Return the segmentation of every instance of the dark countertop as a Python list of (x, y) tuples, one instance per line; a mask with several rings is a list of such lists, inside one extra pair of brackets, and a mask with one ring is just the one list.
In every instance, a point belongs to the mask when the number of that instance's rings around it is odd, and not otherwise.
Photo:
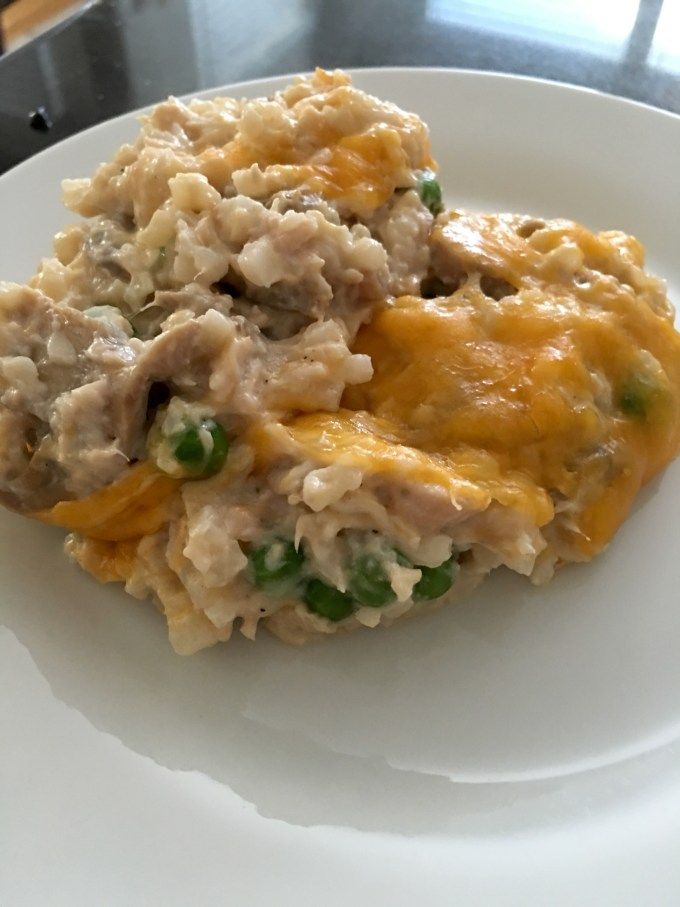
[[(308, 70), (319, 64), (325, 68), (387, 65), (446, 66), (511, 72), (585, 85), (680, 113), (680, 0), (465, 0), (161, 0), (96, 0), (70, 19), (21, 48), (0, 58), (0, 171), (5, 170), (47, 146), (97, 122), (163, 98), (245, 79)], [(29, 125), (29, 113), (43, 107), (52, 125), (42, 131)]]

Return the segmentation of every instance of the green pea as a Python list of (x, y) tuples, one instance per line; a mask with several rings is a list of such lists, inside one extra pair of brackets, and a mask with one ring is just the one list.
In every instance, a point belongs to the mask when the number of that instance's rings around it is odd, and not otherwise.
[(420, 198), (423, 203), (431, 212), (435, 216), (443, 210), (442, 192), (440, 184), (432, 172), (433, 171), (425, 170), (419, 173), (417, 180), (417, 190)]
[(382, 562), (378, 557), (372, 554), (363, 554), (353, 563), (349, 584), (349, 591), (353, 598), (363, 605), (371, 607), (381, 607), (395, 600), (396, 596), (391, 586), (389, 579)]
[(641, 421), (645, 421), (652, 406), (661, 395), (661, 389), (655, 380), (644, 374), (634, 374), (628, 378), (620, 388), (617, 402), (620, 409), (626, 416)]
[(349, 616), (354, 611), (354, 603), (351, 596), (329, 585), (318, 579), (312, 579), (307, 584), (304, 591), (303, 598), (309, 610), (334, 622), (342, 620)]
[(304, 562), (304, 554), (301, 548), (296, 549), (292, 541), (283, 539), (275, 539), (271, 542), (258, 547), (252, 550), (249, 556), (250, 564), (254, 583), (257, 587), (271, 591), (273, 590), (288, 591), (298, 579)]
[(413, 588), (412, 597), (414, 601), (427, 601), (439, 598), (451, 588), (458, 572), (458, 563), (452, 558), (436, 567), (418, 566), (422, 574), (421, 578)]
[(393, 549), (396, 559), (397, 565), (404, 567), (412, 568), (413, 564), (402, 552), (397, 549)]
[[(197, 427), (188, 427), (173, 439), (173, 453), (176, 460), (183, 465), (193, 478), (206, 478), (217, 473), (223, 466), (229, 450), (229, 440), (223, 427), (212, 419), (206, 419)], [(204, 434), (207, 430), (212, 440), (212, 448), (207, 452), (204, 442)]]
[(188, 428), (178, 437), (174, 451), (175, 458), (183, 464), (191, 468), (202, 468), (203, 462), (205, 458), (205, 449), (201, 440), (198, 430), (194, 428)]

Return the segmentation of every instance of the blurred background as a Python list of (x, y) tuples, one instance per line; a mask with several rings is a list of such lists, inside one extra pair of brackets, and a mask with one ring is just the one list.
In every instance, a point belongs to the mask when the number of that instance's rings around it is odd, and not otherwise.
[(3, 52), (14, 50), (73, 15), (87, 4), (78, 0), (0, 0), (0, 30)]
[(170, 93), (178, 95), (231, 82), (323, 67), (403, 66), (448, 66), (509, 72), (569, 82), (632, 98), (680, 113), (680, 0), (246, 0), (97, 0), (87, 3), (70, 0), (0, 0), (3, 54), (0, 58), (0, 171), (6, 169), (61, 138), (110, 116), (154, 102)]

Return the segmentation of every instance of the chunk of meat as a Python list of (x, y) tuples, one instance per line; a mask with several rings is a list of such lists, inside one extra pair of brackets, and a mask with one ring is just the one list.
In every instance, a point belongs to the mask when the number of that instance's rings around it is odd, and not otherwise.
[(209, 385), (214, 357), (231, 346), (239, 333), (235, 321), (212, 309), (198, 317), (187, 311), (179, 311), (165, 322), (162, 332), (152, 340), (146, 343), (139, 356), (135, 371), (135, 377), (138, 387), (147, 386), (153, 381), (166, 381), (176, 390), (184, 390), (190, 395), (205, 391)]
[(60, 500), (82, 497), (116, 479), (130, 463), (145, 456), (147, 401), (152, 382), (165, 382), (171, 388), (190, 396), (204, 393), (210, 382), (212, 358), (233, 342), (237, 332), (235, 322), (212, 309), (197, 318), (180, 311), (166, 321), (163, 332), (149, 342), (125, 338), (103, 320), (97, 320), (67, 306), (58, 305), (36, 290), (5, 284), (0, 289), (0, 452), (0, 496), (10, 507), (31, 511), (46, 509)]
[[(217, 233), (231, 254), (231, 268), (244, 283), (245, 295), (261, 307), (298, 316), (289, 325), (292, 333), (312, 321), (331, 315), (343, 320), (353, 334), (367, 315), (375, 301), (383, 297), (387, 278), (386, 256), (384, 248), (372, 238), (367, 228), (360, 225), (350, 228), (329, 222), (319, 210), (307, 209), (303, 212), (288, 210), (282, 214), (254, 200), (240, 197), (222, 200), (216, 207), (214, 215)], [(278, 330), (275, 337), (291, 336)], [(278, 317), (270, 319), (274, 326)]]
[(130, 320), (138, 336), (148, 340), (160, 333), (163, 323), (173, 314), (181, 311), (188, 313), (189, 317), (200, 316), (213, 309), (224, 315), (229, 314), (233, 306), (232, 296), (225, 292), (217, 292), (196, 283), (191, 283), (177, 290), (160, 290), (155, 292), (153, 299), (131, 317)]
[[(277, 341), (267, 340), (253, 333), (229, 351), (229, 362), (225, 367), (216, 371), (211, 383), (214, 393), (222, 400), (229, 398), (230, 407), (236, 412), (245, 415), (262, 415), (267, 412), (281, 415), (296, 411), (337, 410), (344, 387), (368, 381), (372, 375), (371, 361), (367, 356), (353, 354), (348, 347), (344, 332), (336, 321), (315, 322), (293, 337)], [(232, 374), (236, 369), (240, 374), (240, 378), (236, 383)]]
[(139, 408), (133, 413), (128, 406), (113, 406), (114, 392), (125, 396), (126, 379), (137, 352), (104, 322), (92, 319), (69, 307), (57, 305), (37, 291), (5, 283), (0, 288), (0, 447), (4, 454), (0, 468), (0, 492), (8, 505), (27, 510), (48, 505), (65, 496), (82, 493), (116, 476), (134, 453), (136, 434), (133, 423), (139, 419)]

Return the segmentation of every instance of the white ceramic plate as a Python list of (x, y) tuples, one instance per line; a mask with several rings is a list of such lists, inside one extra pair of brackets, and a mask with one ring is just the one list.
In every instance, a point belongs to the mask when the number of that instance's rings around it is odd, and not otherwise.
[[(570, 567), (543, 589), (499, 573), (468, 603), (384, 632), (365, 632), (296, 651), (262, 634), (256, 645), (241, 639), (186, 660), (171, 653), (161, 617), (117, 588), (101, 587), (70, 565), (61, 554), (61, 533), (4, 513), (0, 518), (0, 722), (0, 903), (18, 905), (353, 905), (677, 904), (680, 896), (680, 598), (678, 594), (680, 462), (649, 488), (607, 552), (591, 565)], [(489, 74), (428, 70), (375, 70), (356, 73), (357, 85), (418, 112), (429, 122), (449, 201), (469, 206), (567, 216), (597, 228), (619, 227), (636, 234), (648, 246), (650, 266), (666, 277), (679, 299), (680, 119), (659, 111), (567, 86)], [(59, 179), (86, 174), (136, 132), (133, 114), (96, 127), (45, 152), (0, 179), (0, 276), (27, 278), (67, 215), (59, 205)], [(267, 94), (288, 80), (278, 79), (223, 88), (223, 93)]]

